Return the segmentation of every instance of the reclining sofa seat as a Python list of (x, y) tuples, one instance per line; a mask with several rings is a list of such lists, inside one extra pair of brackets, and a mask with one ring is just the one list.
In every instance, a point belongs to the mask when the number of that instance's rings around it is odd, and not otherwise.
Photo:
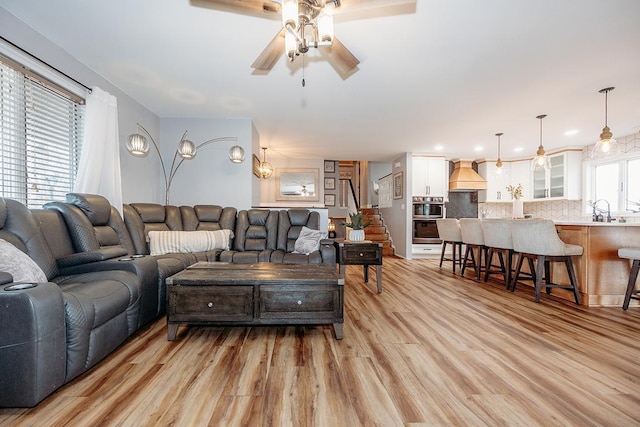
[(262, 209), (250, 209), (248, 210), (240, 210), (237, 215), (235, 231), (235, 236), (233, 240), (233, 249), (221, 252), (219, 261), (226, 262), (248, 263), (265, 262), (271, 262), (271, 253), (277, 249), (277, 241), (278, 211)]
[(295, 247), (295, 243), (299, 236), (303, 226), (315, 230), (319, 230), (319, 213), (305, 209), (290, 209), (279, 211), (277, 246), (277, 250), (272, 253), (269, 261), (280, 263), (312, 263), (316, 264), (323, 263), (336, 263), (335, 247), (332, 240), (326, 239), (320, 240), (320, 249), (308, 254), (294, 253)]
[[(178, 207), (169, 205), (165, 206), (152, 203), (134, 203), (123, 205), (124, 221), (134, 247), (133, 251), (137, 254), (151, 254), (147, 238), (149, 231), (182, 231), (234, 229), (236, 218), (236, 209), (228, 207), (223, 208), (217, 205), (197, 205), (193, 207), (185, 206)], [(220, 250), (212, 250), (207, 252), (195, 253), (172, 253), (152, 256), (158, 261), (159, 277), (159, 304), (160, 314), (166, 310), (166, 296), (165, 279), (198, 261), (215, 261), (219, 256)]]
[(0, 237), (28, 255), (43, 271), (50, 283), (40, 283), (28, 290), (6, 291), (10, 276), (3, 273), (0, 288), (0, 371), (0, 407), (15, 407), (34, 406), (57, 388), (89, 369), (125, 341), (138, 324), (139, 308), (138, 278), (133, 273), (125, 271), (110, 271), (61, 276), (52, 253), (32, 213), (22, 204), (14, 200), (0, 198)]
[(132, 272), (139, 278), (140, 298), (140, 316), (136, 329), (151, 322), (160, 313), (159, 294), (165, 283), (160, 283), (157, 262), (149, 257), (145, 257), (133, 259), (133, 243), (120, 214), (103, 196), (90, 194), (70, 193), (66, 196), (67, 202), (50, 202), (44, 205), (44, 211), (34, 210), (33, 214), (39, 220), (41, 228), (52, 250), (58, 266), (64, 274), (75, 274), (94, 271), (123, 270)]

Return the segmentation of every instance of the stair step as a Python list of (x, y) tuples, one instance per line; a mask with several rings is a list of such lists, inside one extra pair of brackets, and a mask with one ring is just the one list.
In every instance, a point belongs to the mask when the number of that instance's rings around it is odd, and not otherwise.
[(379, 241), (383, 241), (388, 239), (388, 233), (382, 233), (378, 234), (372, 233), (365, 233), (365, 238), (366, 240)]
[(383, 234), (387, 233), (387, 228), (383, 225), (371, 225), (365, 229), (365, 234)]
[(383, 247), (383, 248), (382, 252), (383, 256), (394, 256), (395, 254), (394, 248), (390, 247)]

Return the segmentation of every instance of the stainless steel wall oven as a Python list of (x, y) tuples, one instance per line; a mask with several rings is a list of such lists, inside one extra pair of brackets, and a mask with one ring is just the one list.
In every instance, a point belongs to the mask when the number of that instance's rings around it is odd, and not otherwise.
[(436, 219), (444, 217), (445, 209), (443, 197), (415, 196), (413, 199), (413, 219), (412, 223), (413, 231), (413, 235), (412, 242), (416, 244), (437, 244), (441, 243), (437, 228)]

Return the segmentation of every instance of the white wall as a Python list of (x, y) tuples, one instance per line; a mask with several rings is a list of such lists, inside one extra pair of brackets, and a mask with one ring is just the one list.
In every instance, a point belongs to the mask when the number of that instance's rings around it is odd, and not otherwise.
[(392, 164), (389, 162), (369, 162), (368, 165), (369, 177), (368, 188), (368, 205), (371, 206), (378, 205), (378, 195), (374, 192), (373, 185), (374, 180), (377, 183), (379, 179), (387, 175), (391, 174), (392, 170)]
[[(267, 149), (267, 160), (274, 168), (275, 172), (269, 179), (260, 179), (260, 201), (259, 206), (270, 207), (324, 207), (324, 189), (323, 185), (324, 179), (324, 159), (302, 159), (276, 156)], [(318, 200), (309, 202), (291, 201), (276, 201), (276, 187), (277, 181), (276, 177), (278, 169), (288, 169), (286, 168), (303, 169), (318, 169)], [(262, 160), (262, 154), (258, 157)]]
[[(202, 119), (162, 118), (160, 122), (160, 144), (167, 172), (170, 173), (171, 162), (182, 134), (187, 130), (188, 134), (187, 139), (191, 140), (196, 146), (210, 139), (228, 136), (238, 138), (237, 142), (225, 141), (209, 144), (199, 149), (194, 159), (183, 162), (173, 179), (170, 194), (170, 205), (181, 205), (212, 204), (235, 207), (240, 210), (250, 208), (252, 204), (252, 193), (253, 179), (251, 158), (252, 150), (252, 140), (255, 134), (251, 119)], [(238, 164), (232, 163), (229, 159), (229, 149), (236, 144), (241, 146), (245, 151), (245, 162)]]
[(411, 153), (406, 153), (401, 156), (393, 160), (391, 164), (392, 168), (392, 174), (402, 172), (403, 176), (403, 197), (400, 199), (393, 199), (391, 208), (381, 209), (384, 220), (395, 247), (395, 252), (398, 256), (410, 259), (412, 250), (411, 242), (412, 240), (409, 232), (409, 228), (411, 224), (411, 211), (407, 207), (407, 200), (411, 201), (411, 190), (410, 186), (411, 178)]
[(127, 153), (125, 146), (128, 135), (136, 132), (136, 122), (143, 124), (155, 137), (158, 133), (159, 125), (159, 118), (152, 112), (134, 100), (109, 82), (75, 59), (70, 55), (4, 9), (0, 7), (0, 35), (18, 46), (89, 87), (97, 86), (117, 97), (118, 103), (119, 129), (121, 143), (120, 150), (123, 190), (123, 199), (125, 203), (154, 201), (159, 202), (164, 199), (162, 192), (156, 181), (161, 175), (159, 163), (148, 162), (143, 164), (135, 162), (134, 158)]

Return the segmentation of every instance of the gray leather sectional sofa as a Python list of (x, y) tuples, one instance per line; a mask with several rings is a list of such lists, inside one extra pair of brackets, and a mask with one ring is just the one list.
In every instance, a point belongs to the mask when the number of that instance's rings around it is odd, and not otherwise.
[[(256, 209), (238, 211), (234, 208), (206, 205), (177, 207), (145, 203), (123, 205), (123, 216), (102, 196), (71, 193), (65, 202), (50, 202), (41, 209), (30, 210), (15, 200), (0, 198), (0, 237), (33, 260), (46, 276), (46, 281), (33, 284), (14, 281), (10, 273), (0, 271), (0, 407), (33, 407), (59, 387), (91, 368), (142, 328), (164, 314), (166, 305), (165, 279), (198, 261), (313, 263), (336, 263), (335, 249), (331, 240), (321, 240), (320, 249), (309, 254), (294, 253), (294, 244), (303, 226), (318, 230), (319, 214), (305, 209), (274, 210)], [(153, 230), (190, 231), (232, 229), (233, 237), (228, 250), (150, 255), (147, 233)]]

